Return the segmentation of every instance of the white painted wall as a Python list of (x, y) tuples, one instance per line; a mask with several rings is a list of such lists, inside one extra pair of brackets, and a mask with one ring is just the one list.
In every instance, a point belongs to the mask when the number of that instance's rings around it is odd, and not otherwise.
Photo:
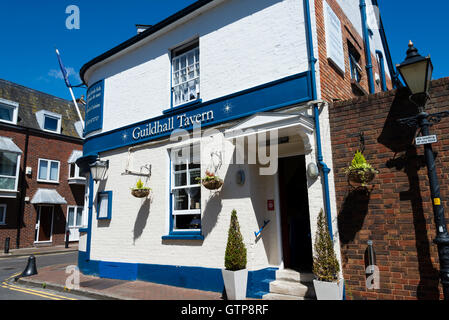
[(206, 101), (308, 70), (308, 60), (302, 0), (227, 0), (210, 9), (177, 27), (149, 41), (142, 41), (140, 45), (93, 68), (86, 73), (89, 84), (105, 78), (105, 92), (103, 133), (145, 119), (161, 115), (162, 111), (170, 108), (170, 50), (190, 39), (198, 37), (200, 42), (201, 98)]

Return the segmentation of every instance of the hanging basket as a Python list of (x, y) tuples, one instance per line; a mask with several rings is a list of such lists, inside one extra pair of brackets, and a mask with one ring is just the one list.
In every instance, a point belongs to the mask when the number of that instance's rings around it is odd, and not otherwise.
[(369, 170), (357, 169), (350, 169), (348, 173), (348, 179), (353, 182), (359, 183), (363, 185), (368, 183), (372, 181), (374, 179), (376, 172), (377, 171), (373, 169)]
[(137, 198), (144, 198), (148, 196), (150, 192), (150, 189), (132, 189), (131, 192), (132, 195)]
[(206, 189), (211, 190), (216, 190), (220, 188), (221, 188), (224, 183), (225, 182), (221, 179), (217, 178), (218, 179), (208, 180), (204, 180), (203, 179), (202, 184)]

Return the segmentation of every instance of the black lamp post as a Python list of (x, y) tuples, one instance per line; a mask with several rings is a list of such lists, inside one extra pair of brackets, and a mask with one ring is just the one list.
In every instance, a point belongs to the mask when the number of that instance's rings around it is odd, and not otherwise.
[[(443, 117), (449, 116), (449, 112), (442, 112), (429, 115), (425, 111), (425, 107), (429, 97), (429, 89), (432, 76), (433, 66), (429, 57), (422, 57), (410, 41), (406, 59), (397, 68), (405, 82), (411, 93), (409, 100), (418, 106), (419, 112), (416, 116), (397, 120), (402, 124), (412, 127), (420, 127), (423, 138), (430, 135), (429, 131), (431, 124), (440, 122)], [(437, 176), (434, 155), (432, 149), (431, 143), (425, 143), (424, 146), (425, 157), (428, 173), (435, 222), (437, 235), (434, 241), (437, 245), (438, 249), (440, 268), (440, 279), (443, 287), (444, 299), (449, 301), (449, 236), (444, 215), (444, 208), (441, 203), (439, 182)]]

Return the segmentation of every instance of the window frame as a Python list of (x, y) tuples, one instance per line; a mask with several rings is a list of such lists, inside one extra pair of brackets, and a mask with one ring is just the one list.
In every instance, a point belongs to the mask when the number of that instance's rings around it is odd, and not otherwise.
[[(0, 178), (15, 178), (15, 185), (13, 190), (9, 189), (0, 189), (0, 192), (17, 192), (18, 190), (19, 174), (20, 172), (21, 156), (20, 154), (16, 154), (17, 158), (16, 167), (16, 173), (14, 177), (12, 176), (0, 175)], [(14, 154), (16, 153), (4, 151), (0, 151), (0, 153), (9, 153)]]
[[(78, 180), (86, 180), (86, 178), (82, 176), (80, 176), (80, 169), (78, 165), (75, 164), (77, 163), (68, 163), (68, 179), (69, 181)], [(71, 177), (71, 166), (74, 165), (75, 167), (75, 176), (73, 177)]]
[[(96, 209), (97, 213), (97, 220), (111, 220), (112, 216), (112, 191), (103, 191), (97, 193)], [(100, 200), (105, 196), (107, 196), (108, 200), (107, 216), (105, 217), (100, 217), (100, 206), (101, 202)]]
[(8, 100), (0, 98), (0, 107), (4, 106), (4, 107), (12, 109), (12, 119), (11, 121), (2, 119), (0, 119), (0, 122), (11, 124), (15, 124), (16, 125), (18, 121), (18, 112), (19, 104), (15, 102)]
[[(69, 205), (67, 208), (67, 228), (82, 228), (85, 226), (84, 223), (84, 218), (85, 210), (84, 206), (73, 205)], [(69, 212), (73, 207), (74, 213), (74, 220), (75, 224), (73, 226), (69, 226)], [(77, 225), (76, 222), (77, 212), (80, 208), (82, 209), (82, 213), (81, 218), (80, 225)]]
[[(43, 130), (47, 132), (58, 133), (62, 132), (61, 131), (61, 116), (57, 116), (52, 114), (44, 113), (43, 116)], [(47, 118), (55, 119), (57, 122), (57, 126), (56, 130), (52, 130), (48, 129), (45, 128), (45, 122)]]
[(4, 208), (3, 215), (3, 220), (0, 220), (0, 226), (2, 226), (6, 225), (6, 221), (7, 209), (7, 204), (0, 204), (0, 208)]
[[(53, 160), (41, 158), (39, 158), (38, 161), (38, 165), (37, 180), (38, 182), (47, 183), (59, 184), (60, 180), (61, 163), (57, 160)], [(41, 167), (40, 165), (41, 161), (47, 161), (49, 164), (47, 172), (47, 179), (41, 179), (40, 176)], [(53, 162), (58, 163), (58, 174), (57, 179), (56, 181), (50, 180), (51, 170), (51, 163)]]
[[(176, 165), (172, 156), (174, 152), (178, 152), (182, 149), (186, 148), (190, 148), (190, 152), (196, 148), (200, 148), (200, 144), (190, 144), (188, 145), (176, 147), (169, 150), (170, 164), (170, 218), (170, 235), (184, 235), (188, 234), (201, 235), (202, 231), (202, 224), (199, 229), (175, 229), (175, 216), (192, 215), (196, 215), (200, 216), (200, 221), (202, 222), (201, 181), (196, 184), (191, 184), (191, 171), (198, 170), (200, 173), (199, 177), (201, 177), (201, 164), (199, 168), (190, 169), (190, 165), (195, 162), (190, 162), (190, 155), (186, 163), (186, 169), (175, 171), (175, 165)], [(188, 198), (188, 209), (184, 210), (175, 210), (175, 190), (186, 190)], [(198, 188), (200, 193), (200, 209), (190, 209), (191, 201), (188, 190), (192, 188)], [(186, 172), (186, 184), (181, 186), (175, 186), (175, 179), (176, 173), (183, 173)], [(198, 158), (201, 159), (201, 153)]]
[[(170, 93), (171, 107), (175, 108), (201, 101), (201, 64), (200, 53), (199, 38), (189, 42), (176, 48), (171, 50), (170, 61), (171, 66), (170, 79)], [(196, 59), (196, 54), (194, 54), (194, 72), (196, 72), (195, 65), (198, 64), (198, 75), (191, 79), (184, 82), (180, 82), (177, 84), (174, 83), (175, 75), (175, 60), (180, 59), (195, 51), (198, 51), (198, 62)], [(175, 87), (178, 87), (191, 81), (195, 81), (198, 80), (198, 90), (195, 95), (197, 95), (195, 99), (191, 99), (177, 103), (175, 103)], [(186, 62), (186, 69), (190, 66), (188, 66)], [(177, 72), (181, 72), (180, 68)], [(188, 74), (187, 70), (186, 71), (186, 75)]]

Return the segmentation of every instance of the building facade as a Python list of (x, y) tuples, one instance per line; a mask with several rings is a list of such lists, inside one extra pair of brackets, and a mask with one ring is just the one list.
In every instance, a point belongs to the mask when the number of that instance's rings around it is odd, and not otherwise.
[(82, 130), (73, 103), (5, 80), (0, 80), (0, 138), (1, 142), (0, 185), (0, 239), (2, 246), (9, 237), (10, 248), (24, 248), (36, 246), (63, 245), (65, 241), (66, 231), (70, 231), (70, 241), (79, 241), (78, 229), (82, 226), (84, 199), (86, 179), (80, 176), (75, 162), (82, 154)]
[[(87, 197), (87, 227), (80, 231), (79, 266), (82, 272), (110, 278), (147, 281), (219, 292), (223, 290), (222, 270), (231, 212), (236, 209), (248, 254), (248, 297), (274, 297), (269, 282), (280, 281), (280, 269), (310, 274), (317, 217), (322, 208), (328, 215), (338, 257), (340, 253), (334, 184), (329, 122), (328, 102), (391, 89), (395, 78), (382, 25), (375, 5), (364, 1), (250, 0), (199, 1), (141, 32), (127, 41), (85, 64), (81, 70), (81, 77), (88, 87), (83, 157), (78, 160), (82, 172), (88, 175), (90, 166), (98, 159), (109, 162), (106, 176), (95, 184), (90, 176)], [(219, 190), (209, 191), (199, 180), (208, 174), (219, 176), (225, 182)], [(130, 190), (140, 180), (152, 190), (149, 197), (140, 200), (132, 196)], [(279, 297), (290, 298), (294, 293)]]

